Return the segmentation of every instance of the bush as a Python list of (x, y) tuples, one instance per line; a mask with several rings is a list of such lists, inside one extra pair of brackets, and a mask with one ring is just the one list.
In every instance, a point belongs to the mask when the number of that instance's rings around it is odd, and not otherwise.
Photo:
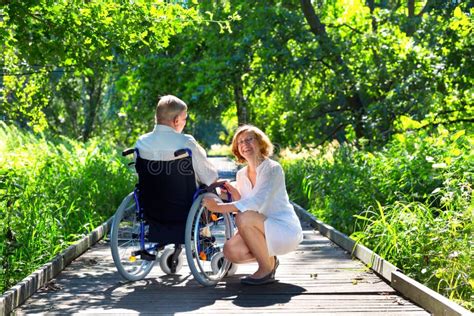
[(474, 137), (461, 131), (451, 134), (442, 127), (434, 135), (428, 135), (423, 132), (410, 132), (396, 135), (381, 151), (360, 150), (352, 146), (332, 144), (322, 148), (297, 154), (286, 152), (281, 160), (286, 172), (286, 178), (291, 197), (297, 202), (302, 204), (317, 217), (368, 246), (385, 258), (404, 270), (409, 275), (450, 298), (459, 302), (472, 309), (471, 297), (474, 285), (471, 264), (473, 236), (473, 222), (472, 185), (474, 178)]
[(1, 123), (0, 128), (0, 196), (0, 289), (4, 291), (99, 225), (111, 216), (122, 199), (132, 188), (132, 174), (128, 172), (116, 151), (107, 145), (95, 140), (82, 144), (66, 138), (48, 140), (43, 136), (38, 136)]

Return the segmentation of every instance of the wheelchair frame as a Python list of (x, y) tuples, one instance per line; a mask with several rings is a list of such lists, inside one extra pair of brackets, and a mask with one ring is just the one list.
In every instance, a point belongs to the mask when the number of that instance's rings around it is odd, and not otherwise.
[[(181, 244), (175, 244), (174, 250), (156, 242), (148, 242), (147, 237), (149, 225), (146, 221), (140, 207), (137, 189), (125, 197), (114, 215), (110, 237), (112, 257), (120, 275), (126, 279), (132, 281), (140, 280), (146, 277), (154, 266), (155, 262), (159, 260), (161, 269), (167, 274), (176, 274), (183, 265), (184, 259), (181, 253), (182, 249)], [(204, 286), (213, 286), (224, 277), (233, 274), (237, 267), (225, 259), (222, 252), (223, 243), (234, 235), (234, 223), (232, 214), (220, 214), (210, 212), (200, 204), (204, 196), (211, 196), (215, 198), (220, 198), (213, 192), (217, 187), (222, 186), (223, 182), (217, 182), (209, 187), (202, 189), (197, 189), (194, 195), (192, 204), (187, 217), (184, 240), (187, 263), (195, 279)], [(191, 157), (192, 153), (187, 149), (176, 151), (174, 156), (179, 156), (186, 153)], [(121, 153), (125, 156), (133, 153), (135, 149), (129, 149)], [(129, 166), (135, 164), (130, 162)]]

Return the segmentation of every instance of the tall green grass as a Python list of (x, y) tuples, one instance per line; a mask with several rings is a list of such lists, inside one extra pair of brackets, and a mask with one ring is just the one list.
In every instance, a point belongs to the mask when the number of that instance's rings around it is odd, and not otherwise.
[(84, 144), (65, 138), (49, 140), (45, 137), (32, 134), (0, 122), (0, 293), (4, 291), (99, 225), (112, 215), (121, 200), (133, 187), (132, 174), (125, 168), (116, 151), (96, 139)]
[(453, 300), (473, 310), (474, 275), (472, 271), (473, 251), (473, 220), (474, 206), (472, 197), (474, 178), (474, 137), (462, 131), (451, 133), (440, 127), (437, 133), (430, 135), (412, 132), (396, 135), (386, 147), (378, 151), (360, 150), (351, 146), (340, 146), (333, 144), (317, 150), (308, 150), (297, 154), (288, 152), (280, 159), (286, 171), (287, 186), (293, 199), (308, 208), (315, 216), (369, 247), (400, 268), (407, 274)]

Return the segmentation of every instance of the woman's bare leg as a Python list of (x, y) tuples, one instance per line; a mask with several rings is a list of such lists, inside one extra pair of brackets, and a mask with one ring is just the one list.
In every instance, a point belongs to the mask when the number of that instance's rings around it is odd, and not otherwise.
[(251, 256), (255, 258), (259, 266), (258, 270), (251, 276), (254, 278), (261, 278), (272, 272), (274, 265), (274, 258), (269, 256), (265, 235), (264, 222), (266, 218), (264, 215), (254, 211), (246, 211), (237, 215), (236, 220), (236, 224), (238, 228), (240, 237), (244, 242), (250, 252)]
[(232, 238), (225, 242), (223, 252), (225, 257), (230, 261), (237, 264), (250, 262), (255, 261), (255, 258), (250, 251), (245, 242), (238, 231)]

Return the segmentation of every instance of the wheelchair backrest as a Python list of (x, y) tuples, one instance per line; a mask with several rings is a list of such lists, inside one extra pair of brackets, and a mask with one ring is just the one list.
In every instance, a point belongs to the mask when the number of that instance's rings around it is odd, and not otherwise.
[(188, 213), (193, 201), (193, 196), (196, 191), (196, 180), (191, 157), (189, 156), (167, 161), (156, 161), (143, 159), (138, 155), (136, 158), (135, 167), (138, 174), (138, 182), (137, 187), (140, 206), (146, 220), (152, 224), (177, 224), (181, 223), (185, 225)]

